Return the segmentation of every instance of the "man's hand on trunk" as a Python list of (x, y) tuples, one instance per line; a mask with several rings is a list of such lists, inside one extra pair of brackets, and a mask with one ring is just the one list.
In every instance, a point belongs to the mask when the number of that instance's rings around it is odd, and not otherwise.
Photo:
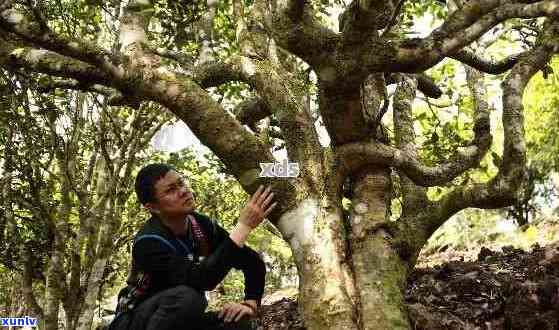
[(266, 187), (260, 186), (257, 191), (253, 194), (241, 212), (239, 218), (239, 222), (244, 224), (253, 229), (257, 227), (263, 220), (273, 209), (277, 203), (270, 204), (273, 198), (274, 194), (271, 190), (271, 186)]

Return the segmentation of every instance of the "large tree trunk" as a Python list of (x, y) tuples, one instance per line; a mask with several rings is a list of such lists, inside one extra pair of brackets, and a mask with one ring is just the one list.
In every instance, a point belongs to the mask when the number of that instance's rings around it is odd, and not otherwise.
[(389, 220), (390, 195), (392, 188), (390, 181), (390, 168), (367, 167), (354, 177), (353, 206), (350, 218), (351, 234), (349, 241), (356, 285), (360, 300), (360, 316), (362, 323), (362, 329), (405, 329), (409, 328), (404, 302), (403, 292), (407, 275), (407, 267), (391, 244), (391, 235), (384, 226)]
[[(364, 172), (358, 180), (354, 201), (359, 201), (352, 214), (349, 222), (343, 218), (340, 206), (329, 203), (327, 197), (306, 199), (298, 203), (297, 207), (285, 213), (278, 222), (278, 226), (293, 250), (299, 274), (299, 307), (308, 329), (409, 329), (409, 324), (404, 304), (403, 291), (407, 274), (407, 265), (393, 249), (387, 237), (388, 233), (382, 229), (377, 229), (375, 224), (386, 222), (388, 175), (386, 169), (376, 169)], [(345, 245), (347, 241), (351, 242), (349, 247)], [(346, 235), (350, 235), (350, 239), (346, 240)]]
[(318, 198), (302, 200), (296, 208), (284, 214), (278, 223), (280, 229), (291, 246), (295, 257), (299, 275), (299, 287), (300, 291), (299, 304), (302, 314), (309, 329), (357, 329), (356, 320), (355, 305), (351, 296), (355, 294), (353, 289), (348, 290), (348, 284), (352, 283), (350, 272), (344, 256), (345, 247), (339, 243), (344, 242), (339, 235), (343, 234), (341, 209), (334, 207), (328, 207), (328, 203), (321, 202)]

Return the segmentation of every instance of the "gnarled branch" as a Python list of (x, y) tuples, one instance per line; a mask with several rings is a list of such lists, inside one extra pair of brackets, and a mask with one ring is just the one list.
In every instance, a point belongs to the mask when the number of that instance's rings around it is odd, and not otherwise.
[(183, 53), (166, 49), (159, 48), (153, 47), (149, 47), (148, 50), (153, 53), (161, 57), (166, 58), (172, 60), (176, 62), (185, 70), (191, 70), (194, 66), (194, 59), (190, 56)]
[(480, 146), (472, 145), (459, 148), (452, 158), (448, 161), (436, 166), (426, 166), (417, 159), (406, 152), (393, 147), (378, 143), (372, 142), (360, 142), (345, 144), (337, 149), (338, 155), (340, 159), (341, 170), (345, 173), (349, 173), (367, 164), (390, 166), (400, 169), (416, 184), (423, 186), (434, 186), (443, 184), (449, 182), (465, 171), (477, 165), (481, 157), (490, 145), (490, 139), (485, 139), (480, 142)]
[[(549, 61), (553, 52), (553, 47), (543, 45), (526, 53), (513, 68), (502, 85), (504, 90), (503, 97), (503, 112), (502, 119), (504, 130), (504, 154), (498, 173), (493, 179), (486, 183), (477, 183), (456, 188), (440, 199), (432, 208), (434, 216), (427, 220), (429, 224), (429, 235), (433, 232), (452, 215), (461, 210), (469, 207), (486, 208), (495, 208), (509, 206), (515, 201), (518, 189), (522, 186), (525, 176), (525, 166), (526, 160), (523, 121), (523, 111), (522, 98), (525, 87), (534, 74), (543, 68)], [(555, 23), (553, 28), (557, 30), (559, 26)]]
[[(312, 180), (318, 177), (318, 173), (304, 173), (308, 170), (316, 170), (322, 167), (322, 153), (313, 121), (306, 110), (303, 102), (305, 97), (304, 88), (284, 70), (278, 65), (274, 65), (270, 60), (262, 60), (245, 56), (237, 56), (230, 59), (227, 63), (219, 62), (214, 62), (202, 64), (196, 67), (194, 71), (194, 79), (203, 87), (207, 87), (233, 80), (240, 80), (251, 86), (256, 92), (261, 101), (258, 107), (250, 106), (236, 117), (243, 123), (252, 124), (273, 112), (277, 117), (284, 136), (289, 138), (285, 141), (288, 155), (291, 160), (300, 162), (301, 174)], [(261, 45), (245, 45), (249, 48), (257, 49)], [(258, 15), (265, 15), (265, 12), (259, 12)], [(265, 40), (262, 37), (255, 40)], [(242, 106), (250, 104), (245, 102)]]
[(239, 81), (247, 82), (246, 78), (243, 74), (242, 64), (246, 61), (239, 57), (235, 57), (226, 62), (217, 61), (213, 61), (200, 64), (193, 68), (192, 78), (200, 87), (204, 88), (215, 87), (228, 82)]
[(480, 0), (472, 0), (458, 10), (440, 27), (435, 30), (425, 39), (412, 39), (402, 41), (394, 58), (394, 70), (425, 69), (439, 62), (445, 57), (454, 54), (464, 47), (473, 42), (499, 23), (512, 18), (559, 17), (559, 2), (552, 0), (537, 1), (527, 4), (520, 1)]
[[(400, 149), (378, 143), (352, 143), (341, 146), (337, 151), (343, 170), (349, 173), (367, 164), (376, 164), (395, 167), (402, 171), (416, 184), (422, 186), (435, 186), (449, 182), (453, 179), (467, 170), (478, 165), (481, 159), (490, 147), (492, 138), (490, 133), (489, 112), (487, 102), (483, 100), (483, 95), (478, 86), (471, 85), (475, 101), (474, 122), (474, 138), (470, 144), (460, 148), (456, 152), (449, 160), (438, 165), (430, 167), (425, 165), (419, 161), (415, 150), (409, 146), (412, 141), (398, 140)], [(407, 128), (407, 133), (411, 134), (409, 124), (405, 126), (400, 126), (406, 118), (395, 113), (395, 123), (397, 131), (401, 132)], [(398, 104), (394, 110), (402, 109), (404, 115), (407, 108), (407, 104)]]
[(86, 84), (80, 81), (73, 79), (51, 79), (53, 80), (39, 82), (39, 86), (37, 87), (37, 91), (41, 93), (49, 92), (56, 89), (73, 90), (92, 92), (109, 96), (119, 92), (113, 89), (102, 85), (96, 84)]
[(20, 68), (33, 72), (37, 72), (60, 77), (75, 79), (83, 83), (90, 84), (97, 84), (110, 85), (110, 80), (109, 76), (94, 66), (42, 49), (26, 48), (18, 48), (14, 45), (9, 43), (0, 49), (0, 66), (14, 70)]
[(394, 13), (398, 7), (398, 0), (390, 0), (386, 1), (380, 0), (354, 0), (351, 3), (340, 16), (339, 21), (340, 31), (342, 31), (345, 38), (352, 38), (353, 35), (360, 35), (361, 40), (365, 40), (368, 34), (384, 28), (391, 23)]
[(271, 110), (267, 107), (266, 103), (260, 98), (257, 97), (243, 101), (239, 104), (237, 106), (234, 111), (238, 120), (243, 124), (252, 127), (259, 121), (271, 115), (272, 114)]
[(262, 0), (256, 0), (253, 9), (253, 15), (259, 17), (264, 29), (272, 36), (279, 46), (302, 58), (312, 66), (320, 63), (325, 54), (330, 53), (334, 50), (335, 44), (339, 37), (338, 35), (323, 25), (317, 20), (310, 3), (304, 0), (289, 0), (277, 2), (280, 5), (272, 15), (268, 14), (266, 9), (268, 5), (266, 1)]
[(0, 30), (14, 34), (33, 47), (40, 47), (57, 53), (92, 65), (97, 67), (105, 72), (117, 73), (119, 70), (114, 63), (121, 62), (121, 56), (111, 54), (110, 52), (83, 40), (69, 40), (58, 35), (52, 32), (45, 24), (35, 23), (31, 21), (19, 12), (14, 9), (9, 9), (4, 11), (0, 12)]
[[(406, 152), (412, 157), (417, 158), (417, 148), (415, 142), (415, 137), (414, 124), (412, 112), (412, 106), (416, 93), (417, 83), (414, 79), (403, 76), (401, 81), (397, 87), (394, 95), (393, 116), (395, 138), (397, 147)], [(426, 188), (415, 185), (402, 171), (399, 171), (401, 189), (403, 197), (403, 208), (402, 213), (406, 213), (411, 210), (419, 208), (427, 204)]]
[[(419, 73), (412, 76), (417, 80), (417, 89), (421, 91), (425, 96), (432, 98), (438, 98), (442, 96), (442, 90), (437, 86), (432, 78), (423, 73)], [(398, 74), (385, 74), (386, 84), (389, 85), (399, 82)]]
[(485, 59), (471, 51), (464, 49), (455, 54), (448, 56), (472, 67), (480, 71), (485, 73), (496, 74), (500, 74), (505, 72), (509, 70), (517, 63), (519, 58), (524, 52), (516, 54), (511, 55), (503, 59), (496, 61)]

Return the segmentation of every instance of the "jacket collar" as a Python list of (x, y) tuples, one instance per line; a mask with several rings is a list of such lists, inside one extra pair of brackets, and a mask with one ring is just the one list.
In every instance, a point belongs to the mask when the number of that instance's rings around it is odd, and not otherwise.
[[(149, 220), (149, 222), (156, 230), (161, 232), (168, 236), (169, 237), (174, 238), (175, 236), (171, 229), (165, 225), (161, 218), (154, 214), (152, 214), (152, 216)], [(192, 212), (191, 215), (197, 220), (199, 220), (198, 214), (196, 212)], [(190, 227), (190, 223), (187, 227), (187, 231), (184, 233), (187, 235), (189, 234), (191, 226)]]

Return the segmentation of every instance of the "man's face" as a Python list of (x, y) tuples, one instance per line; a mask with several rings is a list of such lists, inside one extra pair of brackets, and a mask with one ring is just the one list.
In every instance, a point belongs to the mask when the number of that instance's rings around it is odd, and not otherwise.
[(195, 210), (195, 203), (193, 194), (184, 178), (175, 171), (171, 170), (163, 177), (156, 182), (154, 186), (154, 193), (156, 202), (150, 203), (146, 203), (146, 207), (147, 207), (155, 211), (159, 215), (170, 218), (185, 216)]

